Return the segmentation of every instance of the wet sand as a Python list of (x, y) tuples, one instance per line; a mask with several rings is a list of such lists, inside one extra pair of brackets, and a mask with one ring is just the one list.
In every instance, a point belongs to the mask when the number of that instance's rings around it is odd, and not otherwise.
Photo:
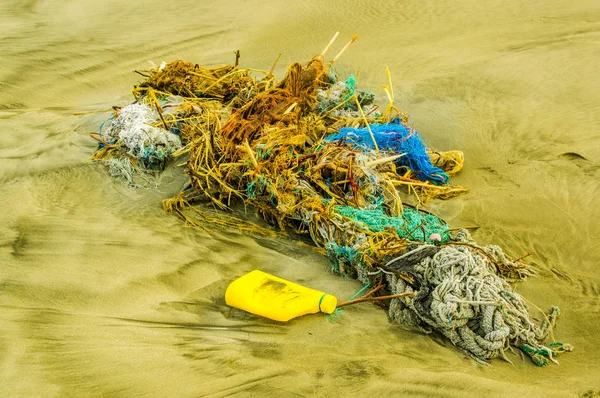
[[(516, 396), (600, 396), (600, 247), (599, 204), (600, 188), (600, 4), (594, 1), (549, 1), (537, 6), (512, 0), (494, 5), (477, 2), (366, 2), (223, 2), (210, 5), (194, 3), (94, 1), (1, 1), (0, 126), (0, 381), (1, 396), (297, 396)], [(234, 61), (233, 51), (241, 50), (241, 64), (268, 69), (279, 52), (282, 56), (276, 72), (281, 76), (287, 63), (308, 58), (319, 52), (337, 29), (345, 39), (358, 32), (360, 38), (339, 60), (340, 75), (360, 71), (359, 86), (374, 89), (386, 83), (385, 64), (392, 70), (397, 104), (410, 113), (415, 126), (434, 149), (464, 149), (467, 165), (453, 182), (470, 187), (470, 194), (429, 206), (454, 226), (479, 224), (475, 237), (480, 243), (497, 243), (515, 257), (528, 252), (538, 276), (516, 286), (520, 293), (543, 310), (557, 304), (563, 312), (554, 333), (558, 340), (575, 345), (575, 352), (559, 356), (560, 366), (538, 367), (513, 355), (513, 365), (498, 359), (483, 367), (454, 348), (444, 339), (389, 325), (384, 312), (371, 304), (349, 307), (335, 323), (317, 314), (281, 324), (227, 308), (222, 295), (230, 280), (257, 268), (348, 299), (361, 287), (358, 282), (331, 275), (326, 258), (288, 240), (246, 236), (233, 231), (209, 233), (186, 227), (180, 220), (161, 211), (160, 201), (179, 191), (185, 180), (181, 169), (171, 168), (158, 179), (158, 189), (134, 189), (110, 178), (103, 166), (87, 162), (95, 147), (89, 136), (109, 115), (110, 106), (128, 104), (132, 86), (140, 80), (133, 70), (180, 58), (211, 66)]]

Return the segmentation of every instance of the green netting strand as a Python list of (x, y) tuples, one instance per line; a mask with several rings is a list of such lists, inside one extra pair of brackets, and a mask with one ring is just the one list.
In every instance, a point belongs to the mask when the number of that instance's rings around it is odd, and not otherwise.
[(433, 215), (429, 214), (424, 215), (413, 209), (404, 209), (403, 213), (401, 217), (394, 217), (386, 215), (382, 209), (359, 209), (349, 206), (335, 206), (333, 211), (345, 217), (350, 218), (361, 224), (369, 230), (375, 232), (382, 232), (389, 228), (394, 228), (401, 238), (406, 238), (417, 241), (429, 242), (432, 234), (439, 234), (443, 243), (447, 242), (450, 238), (450, 232), (447, 224), (439, 218)]

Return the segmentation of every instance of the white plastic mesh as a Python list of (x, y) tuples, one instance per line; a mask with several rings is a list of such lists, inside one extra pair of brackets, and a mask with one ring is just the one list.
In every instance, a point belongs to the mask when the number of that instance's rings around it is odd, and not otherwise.
[(126, 148), (128, 154), (141, 161), (142, 165), (149, 167), (165, 159), (182, 146), (180, 138), (175, 134), (162, 128), (150, 125), (160, 120), (158, 112), (149, 106), (141, 104), (131, 104), (122, 108), (116, 117), (110, 121), (107, 127), (102, 134), (103, 138), (106, 142), (113, 143), (118, 142)]

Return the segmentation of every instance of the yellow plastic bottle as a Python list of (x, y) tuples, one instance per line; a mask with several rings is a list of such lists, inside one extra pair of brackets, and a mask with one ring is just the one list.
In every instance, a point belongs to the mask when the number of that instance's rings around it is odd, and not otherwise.
[(331, 314), (337, 306), (337, 297), (315, 290), (314, 290), (258, 270), (254, 270), (232, 282), (226, 290), (225, 298), (228, 305), (258, 315), (271, 319), (284, 322), (299, 316), (321, 312)]

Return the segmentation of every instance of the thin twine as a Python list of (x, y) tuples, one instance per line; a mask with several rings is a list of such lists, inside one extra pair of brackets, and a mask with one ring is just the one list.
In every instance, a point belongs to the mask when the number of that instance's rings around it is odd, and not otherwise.
[(355, 299), (358, 297), (371, 286), (371, 284), (370, 282), (366, 285), (355, 294), (347, 300), (350, 301)]

